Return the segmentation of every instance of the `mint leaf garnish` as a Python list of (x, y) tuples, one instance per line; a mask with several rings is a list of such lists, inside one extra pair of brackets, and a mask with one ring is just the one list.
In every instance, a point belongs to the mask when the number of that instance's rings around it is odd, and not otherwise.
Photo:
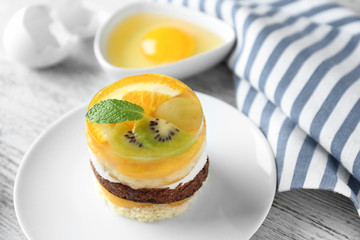
[(86, 116), (90, 122), (101, 123), (118, 123), (131, 120), (138, 120), (143, 118), (144, 114), (144, 109), (140, 106), (136, 104), (124, 100), (112, 99), (107, 99), (96, 104), (91, 107), (87, 112)]

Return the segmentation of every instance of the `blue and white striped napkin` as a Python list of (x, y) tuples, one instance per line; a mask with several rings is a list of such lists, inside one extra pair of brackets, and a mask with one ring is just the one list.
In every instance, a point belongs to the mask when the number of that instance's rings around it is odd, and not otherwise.
[(302, 188), (331, 190), (345, 195), (353, 201), (358, 212), (360, 214), (360, 90), (360, 17), (350, 9), (329, 0), (306, 1), (286, 0), (278, 1), (270, 0), (240, 0), (236, 1), (226, 0), (172, 0), (164, 1), (176, 5), (183, 5), (206, 13), (221, 19), (234, 27), (237, 35), (237, 44), (228, 61), (228, 65), (235, 72), (238, 108), (258, 125), (269, 141), (276, 156), (278, 179), (278, 191)]

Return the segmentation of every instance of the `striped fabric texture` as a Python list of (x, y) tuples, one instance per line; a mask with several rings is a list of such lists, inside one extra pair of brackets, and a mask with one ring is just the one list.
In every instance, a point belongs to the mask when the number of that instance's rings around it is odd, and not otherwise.
[(277, 172), (277, 191), (284, 191), (301, 188), (329, 190), (345, 195), (351, 199), (360, 215), (360, 51), (360, 16), (350, 9), (329, 0), (306, 1), (284, 0), (279, 1), (259, 0), (244, 0), (240, 1), (222, 0), (173, 0), (167, 1), (157, 0), (198, 10), (223, 20), (235, 28), (237, 39), (237, 43), (228, 60), (228, 65), (234, 73), (237, 107), (261, 129), (271, 145), (276, 158)]

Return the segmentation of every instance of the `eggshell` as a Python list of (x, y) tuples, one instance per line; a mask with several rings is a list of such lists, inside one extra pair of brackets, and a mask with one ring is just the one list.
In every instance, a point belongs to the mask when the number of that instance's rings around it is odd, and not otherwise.
[(74, 41), (74, 37), (67, 32), (62, 25), (52, 19), (50, 15), (50, 10), (48, 6), (41, 4), (35, 4), (33, 5), (25, 6), (14, 14), (7, 24), (3, 34), (3, 42), (5, 54), (15, 61), (28, 67), (33, 68), (41, 68), (53, 65), (63, 60), (67, 56)]
[(56, 0), (58, 1), (53, 1), (52, 5), (53, 9), (54, 17), (62, 23), (66, 28), (69, 32), (82, 38), (86, 38), (94, 36), (98, 25), (98, 17), (96, 13), (87, 6), (80, 0)]

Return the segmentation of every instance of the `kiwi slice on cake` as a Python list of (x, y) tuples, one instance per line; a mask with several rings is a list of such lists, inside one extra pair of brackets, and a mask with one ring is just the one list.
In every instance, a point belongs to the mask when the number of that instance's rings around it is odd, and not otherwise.
[(121, 123), (120, 124), (116, 124), (112, 131), (108, 135), (108, 141), (110, 145), (115, 151), (121, 155), (128, 156), (143, 156), (149, 154), (151, 154), (149, 149), (145, 148), (142, 143), (138, 140), (134, 133), (133, 133), (125, 124)]
[(176, 152), (176, 153), (180, 153), (186, 151), (194, 143), (196, 139), (194, 135), (180, 129), (175, 125), (165, 120), (144, 116), (144, 118), (137, 121), (134, 127), (133, 131), (137, 138), (145, 147), (157, 152), (169, 152), (169, 154)]
[(161, 119), (144, 116), (143, 119), (137, 121), (133, 129), (131, 130), (123, 123), (116, 125), (108, 136), (109, 143), (113, 149), (121, 155), (129, 157), (142, 157), (146, 156), (159, 157), (165, 157), (176, 154), (179, 154), (189, 149), (196, 140), (193, 135), (178, 128), (173, 124)]

